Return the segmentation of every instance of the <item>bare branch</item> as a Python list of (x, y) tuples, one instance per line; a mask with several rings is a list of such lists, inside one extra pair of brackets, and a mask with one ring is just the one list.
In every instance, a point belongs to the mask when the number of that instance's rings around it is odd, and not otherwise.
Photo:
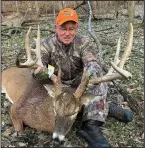
[(78, 9), (80, 6), (81, 8), (81, 6), (86, 4), (86, 1), (84, 0), (81, 4), (74, 8), (74, 10)]
[[(89, 11), (89, 15), (88, 28), (89, 33), (96, 43), (98, 45), (99, 51), (100, 64), (104, 63), (103, 62), (102, 53), (102, 47), (100, 42), (93, 31), (92, 32), (91, 26), (92, 12), (91, 6), (89, 1), (88, 0)], [(101, 67), (101, 74), (100, 72), (101, 76), (103, 75), (102, 72), (102, 65)]]

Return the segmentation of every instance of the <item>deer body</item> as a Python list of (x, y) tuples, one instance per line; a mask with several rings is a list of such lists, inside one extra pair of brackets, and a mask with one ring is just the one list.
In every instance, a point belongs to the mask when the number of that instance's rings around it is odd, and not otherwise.
[[(40, 81), (34, 79), (31, 74), (30, 69), (26, 68), (20, 69), (16, 67), (12, 67), (2, 72), (2, 87), (5, 91), (6, 95), (7, 93), (9, 97), (8, 99), (13, 103), (11, 107), (11, 112), (10, 112), (13, 123), (16, 130), (17, 131), (22, 131), (23, 129), (23, 123), (31, 127), (41, 131), (46, 131), (51, 133), (54, 132), (56, 111), (55, 112), (54, 105), (54, 99), (47, 93), (49, 93), (44, 86), (44, 83)], [(61, 104), (59, 103), (58, 105), (59, 114), (62, 114), (59, 116), (64, 116), (64, 106), (65, 108), (65, 114), (73, 113), (75, 108), (75, 101), (76, 100), (72, 99), (74, 91), (72, 89), (63, 86), (64, 91), (60, 97), (64, 96), (64, 99), (62, 99)], [(50, 85), (47, 85), (47, 89), (53, 89), (54, 86), (50, 83)], [(79, 110), (79, 106), (75, 109)], [(62, 107), (62, 110), (59, 110), (60, 108), (59, 107)], [(68, 108), (67, 105), (62, 105), (64, 104), (68, 104)], [(63, 121), (62, 125), (65, 122)], [(70, 119), (74, 120), (73, 118)]]
[[(25, 90), (30, 90), (31, 85), (32, 85), (30, 80), (32, 80), (32, 75), (29, 74), (30, 69), (21, 69), (21, 70), (15, 67), (12, 67), (2, 72), (2, 84), (3, 92), (4, 92), (9, 95), (9, 98), (8, 99), (12, 102), (10, 103), (14, 103), (18, 98), (19, 100), (19, 98), (21, 94), (26, 95), (28, 94), (24, 93), (27, 91)], [(15, 87), (15, 90), (13, 91), (10, 90), (14, 89), (13, 86)], [(27, 78), (27, 82), (26, 80)]]

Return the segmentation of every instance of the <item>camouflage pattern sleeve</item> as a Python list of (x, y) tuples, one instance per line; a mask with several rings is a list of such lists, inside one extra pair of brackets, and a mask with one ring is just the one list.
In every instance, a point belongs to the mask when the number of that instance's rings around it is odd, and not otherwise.
[(44, 40), (41, 44), (41, 50), (40, 48), (41, 52), (41, 58), (42, 62), (45, 67), (48, 67), (48, 65), (50, 62), (50, 58), (51, 50), (48, 44), (49, 44), (48, 41), (48, 39)]
[(99, 77), (100, 76), (101, 68), (100, 70), (100, 65), (95, 61), (90, 61), (85, 65), (85, 69), (86, 68), (89, 75), (89, 77), (95, 76)]
[(96, 51), (95, 47), (96, 48), (93, 44), (89, 42), (90, 41), (86, 39), (86, 41), (84, 45), (83, 44), (82, 53), (82, 58), (84, 65), (84, 66), (87, 70), (87, 71), (89, 74), (89, 76), (100, 76), (100, 69), (101, 71), (100, 67), (99, 60), (97, 57)]
[(97, 61), (98, 60), (97, 57), (96, 52), (96, 48), (93, 44), (93, 43), (90, 42), (88, 38), (85, 38), (84, 43), (82, 47), (82, 59), (84, 64), (88, 63), (90, 61)]

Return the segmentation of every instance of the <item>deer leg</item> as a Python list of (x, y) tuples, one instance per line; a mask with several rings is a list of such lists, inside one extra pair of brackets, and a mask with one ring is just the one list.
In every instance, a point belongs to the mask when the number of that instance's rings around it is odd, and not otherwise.
[[(22, 132), (23, 130), (23, 124), (21, 119), (19, 118), (18, 113), (18, 106), (14, 104), (11, 106), (10, 113), (11, 119), (13, 123), (14, 128), (17, 133), (18, 134), (18, 132)], [(17, 135), (17, 136), (18, 136), (18, 135)]]

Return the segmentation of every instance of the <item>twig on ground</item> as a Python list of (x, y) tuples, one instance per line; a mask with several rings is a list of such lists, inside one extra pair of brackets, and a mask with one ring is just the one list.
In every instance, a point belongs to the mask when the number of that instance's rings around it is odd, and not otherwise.
[(86, 1), (84, 0), (83, 1), (81, 4), (74, 8), (74, 10), (78, 9), (80, 6), (81, 8), (81, 6), (86, 4)]
[[(10, 27), (8, 28), (2, 29), (1, 32), (2, 32), (13, 29), (14, 30), (18, 30), (22, 29), (27, 30), (30, 28), (26, 27)], [(41, 31), (49, 31), (50, 33), (54, 33), (56, 32), (50, 29), (41, 29)], [(37, 28), (32, 28), (32, 30), (37, 30)]]
[(109, 30), (113, 29), (115, 28), (111, 26), (111, 27), (99, 30), (94, 31), (96, 32), (99, 32)]
[(1, 33), (2, 36), (5, 36), (10, 38), (11, 36), (9, 34)]

